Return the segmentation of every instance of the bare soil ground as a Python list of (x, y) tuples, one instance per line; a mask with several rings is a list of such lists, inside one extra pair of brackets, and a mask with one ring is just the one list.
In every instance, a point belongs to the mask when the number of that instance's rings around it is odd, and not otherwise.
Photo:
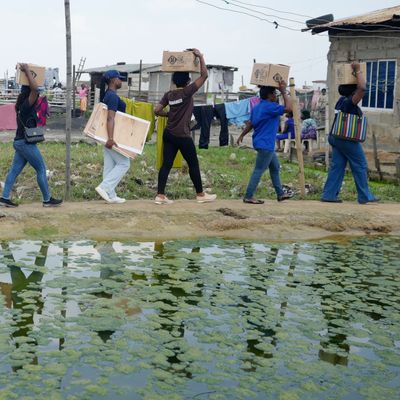
[(79, 239), (83, 238), (97, 240), (137, 240), (150, 241), (180, 239), (192, 239), (204, 237), (217, 237), (241, 239), (290, 241), (295, 240), (309, 240), (341, 235), (350, 236), (373, 234), (385, 234), (400, 235), (400, 205), (392, 203), (361, 205), (354, 203), (333, 204), (314, 201), (288, 201), (284, 202), (268, 201), (262, 205), (245, 204), (239, 200), (220, 200), (213, 203), (199, 204), (192, 200), (180, 200), (171, 205), (156, 205), (152, 201), (134, 200), (121, 205), (109, 205), (99, 201), (66, 203), (62, 207), (53, 209), (43, 208), (40, 203), (23, 205), (15, 209), (0, 208), (0, 240), (31, 239)]

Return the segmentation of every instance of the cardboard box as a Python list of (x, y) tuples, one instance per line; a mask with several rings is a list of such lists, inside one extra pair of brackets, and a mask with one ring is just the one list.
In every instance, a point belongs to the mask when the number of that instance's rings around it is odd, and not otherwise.
[(192, 51), (177, 52), (165, 51), (163, 52), (162, 69), (163, 72), (195, 72), (200, 73), (200, 62), (199, 58), (194, 55)]
[[(40, 66), (32, 64), (28, 64), (30, 72), (32, 76), (38, 85), (38, 86), (42, 86), (44, 85), (45, 77), (45, 67)], [(19, 62), (16, 67), (16, 82), (20, 85), (29, 85), (29, 82), (27, 78), (25, 73), (21, 71), (19, 66)]]
[[(130, 158), (134, 158), (138, 154), (142, 154), (144, 146), (150, 126), (150, 122), (121, 112), (116, 112), (115, 116), (114, 133), (114, 141), (117, 143), (118, 147), (113, 147), (114, 150)], [(90, 118), (86, 125), (84, 132), (86, 135), (94, 139), (103, 145), (108, 141), (107, 124), (107, 118), (108, 110), (106, 105), (102, 103), (98, 103), (94, 108)]]
[(253, 69), (250, 83), (254, 85), (261, 86), (268, 86), (279, 87), (279, 82), (283, 80), (288, 83), (290, 67), (286, 65), (280, 64), (266, 64), (256, 63), (253, 65)]
[[(341, 84), (357, 84), (357, 78), (351, 66), (351, 63), (339, 63), (335, 65), (336, 69), (336, 81), (338, 85)], [(361, 70), (364, 77), (365, 79), (366, 77), (366, 63), (360, 63), (360, 70)]]

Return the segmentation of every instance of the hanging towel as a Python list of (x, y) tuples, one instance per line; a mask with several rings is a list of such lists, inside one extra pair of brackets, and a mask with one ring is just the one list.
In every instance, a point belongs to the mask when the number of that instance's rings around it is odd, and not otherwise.
[[(156, 150), (156, 167), (159, 171), (163, 162), (163, 133), (167, 125), (168, 119), (167, 117), (158, 117), (157, 122), (157, 127)], [(173, 164), (173, 168), (182, 168), (183, 159), (182, 155), (180, 151), (178, 151)]]
[(4, 105), (0, 105), (0, 131), (3, 130), (16, 130), (17, 128), (16, 115), (15, 108), (15, 104), (8, 104)]
[(147, 138), (147, 141), (151, 140), (153, 132), (154, 132), (155, 124), (154, 106), (150, 103), (136, 101), (123, 97), (120, 98), (125, 102), (126, 106), (126, 113), (148, 121), (150, 122), (150, 126)]
[(239, 127), (243, 126), (250, 118), (250, 99), (243, 99), (243, 100), (232, 102), (225, 103), (226, 116), (230, 123), (237, 125)]
[(254, 107), (258, 104), (260, 103), (261, 99), (260, 97), (256, 96), (249, 98), (250, 104), (250, 113)]

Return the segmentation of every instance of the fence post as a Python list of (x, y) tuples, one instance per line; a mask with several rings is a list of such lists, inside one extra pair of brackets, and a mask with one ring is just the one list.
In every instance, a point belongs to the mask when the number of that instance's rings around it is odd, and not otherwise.
[(305, 196), (305, 187), (304, 164), (301, 139), (301, 132), (300, 115), (299, 104), (298, 100), (296, 96), (294, 78), (290, 78), (290, 97), (291, 95), (293, 113), (295, 128), (295, 138), (297, 154), (297, 158), (299, 167), (299, 172), (300, 194), (303, 200)]

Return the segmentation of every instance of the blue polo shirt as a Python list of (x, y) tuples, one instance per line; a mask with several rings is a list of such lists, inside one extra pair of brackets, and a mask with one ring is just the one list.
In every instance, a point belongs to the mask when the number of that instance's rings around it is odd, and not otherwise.
[(103, 103), (107, 105), (108, 109), (108, 110), (117, 112), (118, 111), (125, 113), (126, 108), (126, 104), (122, 101), (115, 91), (111, 90), (107, 90), (104, 96)]
[(253, 108), (250, 119), (254, 129), (254, 132), (252, 137), (254, 150), (267, 150), (273, 152), (275, 148), (276, 135), (278, 131), (280, 120), (280, 116), (284, 114), (284, 106), (280, 105), (277, 103), (266, 100), (261, 100), (261, 102)]

